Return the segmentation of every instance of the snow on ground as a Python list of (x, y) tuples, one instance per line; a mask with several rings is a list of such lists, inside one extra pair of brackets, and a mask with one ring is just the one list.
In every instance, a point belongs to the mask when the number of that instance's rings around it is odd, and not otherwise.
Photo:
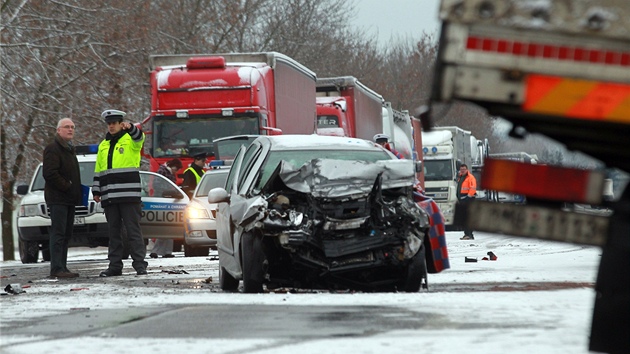
[[(325, 293), (296, 293), (240, 294), (202, 291), (192, 288), (166, 288), (156, 292), (156, 288), (147, 287), (129, 288), (117, 286), (114, 281), (101, 284), (90, 284), (89, 289), (69, 292), (69, 288), (81, 287), (80, 278), (76, 283), (41, 280), (33, 283), (25, 295), (3, 296), (0, 300), (1, 330), (16, 320), (32, 319), (41, 316), (67, 313), (77, 308), (104, 309), (155, 306), (166, 304), (240, 304), (316, 306), (320, 305), (357, 306), (366, 305), (399, 307), (420, 313), (432, 312), (446, 317), (443, 323), (434, 323), (428, 328), (390, 332), (366, 337), (333, 338), (272, 347), (274, 353), (404, 353), (420, 352), (451, 353), (587, 353), (594, 296), (594, 285), (601, 252), (599, 248), (479, 233), (474, 241), (460, 241), (460, 232), (448, 232), (447, 237), (452, 269), (429, 276), (430, 292), (412, 293), (352, 293), (333, 294)], [(0, 350), (4, 353), (31, 353), (35, 352), (94, 353), (119, 351), (132, 346), (153, 353), (187, 352), (196, 353), (267, 353), (273, 351), (262, 346), (274, 341), (265, 338), (246, 340), (213, 339), (210, 333), (207, 339), (171, 338), (156, 340), (150, 338), (128, 339), (91, 337), (48, 340), (39, 341), (31, 337), (0, 337)], [(150, 264), (148, 279), (176, 276), (150, 270), (158, 261), (163, 267), (180, 267), (189, 271), (190, 277), (218, 279), (217, 262), (200, 257), (186, 258), (178, 256), (170, 259), (148, 260)], [(106, 248), (91, 249), (71, 249), (69, 267), (78, 259), (106, 259)], [(490, 250), (499, 258), (495, 261), (481, 260)], [(49, 301), (32, 301), (33, 295), (46, 296)], [(4, 261), (0, 267), (16, 266), (16, 261)], [(465, 263), (465, 257), (477, 258), (478, 262)], [(135, 276), (127, 263), (125, 270), (129, 276)]]

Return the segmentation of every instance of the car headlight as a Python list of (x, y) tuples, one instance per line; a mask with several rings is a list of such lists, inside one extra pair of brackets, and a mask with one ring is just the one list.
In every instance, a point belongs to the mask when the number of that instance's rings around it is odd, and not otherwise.
[(39, 205), (33, 204), (29, 204), (25, 205), (21, 205), (20, 208), (18, 216), (22, 217), (35, 216), (39, 215), (38, 206)]
[(199, 219), (210, 218), (208, 211), (205, 207), (200, 204), (196, 202), (192, 202), (186, 207), (185, 212), (186, 218), (191, 219)]

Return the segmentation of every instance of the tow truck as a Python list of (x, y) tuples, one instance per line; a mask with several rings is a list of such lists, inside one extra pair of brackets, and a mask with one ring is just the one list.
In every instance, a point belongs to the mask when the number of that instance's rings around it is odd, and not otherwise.
[[(531, 0), (442, 0), (439, 12), (442, 25), (431, 99), (421, 117), (425, 131), (431, 130), (432, 112), (436, 105), (448, 105), (456, 100), (471, 102), (485, 108), (490, 115), (503, 117), (513, 124), (509, 136), (522, 137), (531, 132), (543, 134), (563, 144), (569, 149), (583, 152), (605, 163), (607, 167), (630, 172), (630, 150), (628, 143), (630, 132), (630, 20), (630, 6), (626, 0), (535, 1)], [(455, 221), (477, 230), (598, 246), (602, 247), (602, 256), (595, 287), (596, 293), (589, 347), (592, 352), (630, 353), (630, 190), (628, 186), (617, 201), (609, 201), (603, 197), (606, 176), (601, 170), (586, 170), (487, 158), (481, 183), (487, 189), (527, 196), (527, 205), (477, 201), (466, 207), (457, 205)], [(562, 208), (567, 202), (606, 206), (611, 210), (610, 216), (580, 213)]]

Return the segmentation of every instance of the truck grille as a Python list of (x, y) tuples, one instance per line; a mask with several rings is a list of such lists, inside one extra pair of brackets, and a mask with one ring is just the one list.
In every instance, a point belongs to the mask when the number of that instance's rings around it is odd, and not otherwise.
[[(79, 206), (75, 206), (75, 216), (88, 216), (94, 214), (96, 206), (96, 202), (92, 201), (89, 201), (87, 207), (83, 205)], [(49, 207), (45, 204), (40, 204), (40, 210), (44, 216), (50, 218), (50, 211)]]
[(447, 201), (448, 199), (448, 188), (446, 187), (440, 187), (436, 188), (426, 188), (425, 193), (428, 197), (430, 197), (436, 201)]

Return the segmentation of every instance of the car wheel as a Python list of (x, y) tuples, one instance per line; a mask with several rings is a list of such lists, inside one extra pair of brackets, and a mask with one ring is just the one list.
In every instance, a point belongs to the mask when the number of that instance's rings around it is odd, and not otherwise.
[(49, 247), (45, 247), (41, 249), (41, 253), (42, 255), (43, 261), (49, 262), (51, 260), (50, 249)]
[(20, 258), (23, 264), (30, 263), (37, 263), (39, 254), (39, 246), (37, 242), (31, 241), (23, 241), (20, 239), (18, 239), (18, 243)]
[(226, 271), (224, 267), (220, 266), (219, 269), (219, 280), (220, 286), (222, 290), (227, 291), (233, 292), (237, 290), (238, 289), (239, 281), (233, 277)]
[(419, 292), (421, 285), (424, 289), (428, 288), (427, 277), (427, 270), (425, 252), (424, 247), (421, 247), (416, 254), (412, 259), (410, 263), (407, 267), (406, 274), (406, 280), (402, 283), (401, 290), (405, 292)]
[(263, 271), (264, 256), (262, 246), (262, 238), (252, 232), (247, 232), (243, 234), (241, 244), (242, 249), (243, 279), (243, 291), (246, 293), (260, 293), (263, 291), (264, 269)]
[(174, 239), (173, 242), (173, 252), (181, 252), (182, 247), (184, 244), (183, 240)]

